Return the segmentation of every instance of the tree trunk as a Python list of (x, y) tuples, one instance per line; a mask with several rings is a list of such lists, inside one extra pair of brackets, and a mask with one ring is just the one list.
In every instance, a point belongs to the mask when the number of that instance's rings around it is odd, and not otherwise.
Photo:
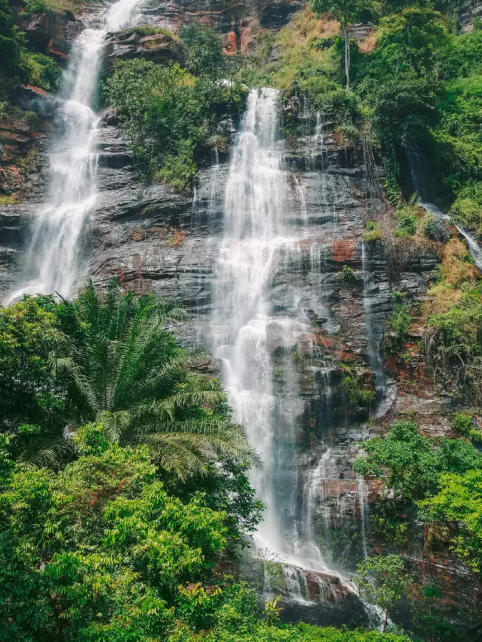
[(343, 29), (345, 42), (345, 62), (346, 84), (346, 89), (349, 90), (350, 88), (350, 53), (349, 32), (349, 28), (346, 24)]
[(383, 628), (382, 632), (385, 633), (386, 631), (388, 615), (388, 609), (386, 609), (385, 612), (385, 614)]

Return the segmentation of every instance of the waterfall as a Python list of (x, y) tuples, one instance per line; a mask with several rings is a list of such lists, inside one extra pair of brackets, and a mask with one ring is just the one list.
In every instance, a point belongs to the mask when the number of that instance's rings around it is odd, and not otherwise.
[[(436, 218), (443, 220), (450, 220), (449, 216), (441, 211), (437, 206), (427, 200), (430, 196), (429, 191), (426, 187), (424, 181), (424, 168), (428, 165), (423, 156), (411, 142), (406, 142), (406, 150), (412, 182), (419, 197), (419, 205)], [(460, 234), (465, 238), (471, 255), (478, 269), (482, 271), (482, 249), (469, 232), (459, 225), (455, 225)]]
[(252, 481), (267, 507), (265, 519), (259, 531), (260, 547), (279, 553), (281, 544), (279, 540), (280, 531), (275, 508), (273, 480), (274, 468), (273, 452), (274, 414), (275, 401), (272, 387), (269, 338), (270, 323), (267, 290), (276, 252), (288, 241), (278, 235), (280, 222), (286, 205), (287, 181), (281, 168), (282, 152), (276, 148), (278, 101), (278, 91), (271, 89), (251, 90), (242, 128), (234, 148), (225, 195), (225, 233), (218, 262), (214, 296), (213, 335), (217, 356), (222, 358), (224, 365), (224, 379), (236, 418), (246, 428), (250, 442), (257, 450), (263, 461), (263, 469), (255, 472)]
[[(273, 558), (293, 566), (323, 571), (328, 570), (315, 541), (312, 522), (312, 506), (322, 467), (313, 471), (313, 477), (301, 483), (306, 487), (301, 508), (296, 494), (299, 482), (298, 463), (295, 448), (294, 424), (304, 408), (298, 394), (296, 377), (288, 351), (297, 344), (294, 336), (298, 323), (293, 319), (274, 315), (270, 298), (270, 284), (283, 260), (296, 255), (296, 244), (304, 230), (286, 225), (289, 206), (289, 179), (283, 168), (283, 143), (279, 138), (279, 92), (271, 88), (250, 91), (245, 117), (233, 151), (225, 197), (225, 231), (216, 268), (214, 292), (214, 308), (211, 329), (215, 353), (223, 365), (223, 378), (236, 419), (245, 426), (250, 442), (262, 458), (264, 468), (253, 472), (251, 481), (266, 506), (265, 518), (254, 539), (258, 550), (269, 551)], [(271, 356), (276, 347), (284, 351), (285, 390), (282, 397), (277, 397), (273, 388)], [(298, 207), (303, 211), (303, 200), (299, 198)]]
[(120, 0), (106, 12), (101, 26), (84, 30), (73, 44), (68, 65), (63, 75), (56, 121), (56, 135), (50, 150), (50, 176), (47, 206), (40, 210), (33, 225), (32, 238), (28, 252), (22, 286), (17, 291), (10, 294), (4, 304), (9, 304), (25, 294), (48, 293), (56, 292), (68, 298), (86, 269), (85, 239), (89, 226), (89, 217), (97, 198), (96, 185), (97, 156), (95, 152), (95, 141), (98, 119), (92, 108), (96, 91), (104, 41), (106, 33), (126, 27), (135, 22), (138, 0)]
[[(458, 225), (455, 225), (456, 228), (466, 241), (471, 255), (478, 269), (482, 271), (482, 249), (477, 242), (465, 229)], [(444, 220), (450, 220), (450, 217), (434, 205), (435, 204), (419, 201), (420, 206), (435, 217)]]

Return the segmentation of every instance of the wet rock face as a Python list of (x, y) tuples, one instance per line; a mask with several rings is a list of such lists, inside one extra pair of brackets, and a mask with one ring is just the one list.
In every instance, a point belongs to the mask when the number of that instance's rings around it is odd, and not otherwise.
[[(28, 109), (27, 113), (19, 112), (6, 115), (0, 122), (0, 195), (9, 196), (19, 200), (29, 197), (40, 197), (45, 188), (44, 173), (46, 162), (45, 154), (52, 128), (52, 123), (48, 110), (49, 101), (44, 92), (38, 88), (23, 85), (18, 91), (20, 98)], [(33, 108), (39, 109), (36, 113)]]
[(167, 64), (171, 62), (176, 62), (182, 65), (185, 61), (184, 53), (180, 43), (167, 34), (156, 34), (144, 36), (134, 33), (116, 34), (108, 38), (105, 53), (106, 64), (108, 69), (112, 69), (114, 64), (119, 60), (130, 60), (140, 58), (151, 61), (157, 64)]
[(261, 24), (262, 28), (279, 29), (288, 23), (291, 16), (306, 4), (303, 0), (262, 0), (256, 3), (234, 3), (228, 4), (222, 0), (215, 0), (208, 5), (201, 0), (191, 0), (187, 3), (180, 0), (147, 0), (142, 7), (143, 18), (141, 22), (164, 26), (175, 32), (193, 20), (207, 25), (216, 26), (223, 35), (223, 47), (226, 54), (233, 54), (237, 52), (248, 53), (253, 50), (254, 40), (252, 29), (253, 24)]
[(60, 62), (66, 61), (70, 50), (70, 42), (81, 32), (84, 27), (82, 21), (76, 18), (72, 12), (66, 10), (62, 11), (57, 11), (50, 9), (45, 12), (26, 16), (22, 7), (16, 6), (16, 20), (31, 45), (41, 53), (52, 56)]
[(473, 24), (476, 17), (482, 17), (482, 3), (478, 0), (462, 0), (459, 6), (459, 24), (461, 28), (465, 31), (471, 31), (473, 28)]
[(347, 581), (334, 574), (311, 570), (284, 563), (281, 568), (262, 558), (246, 555), (242, 562), (243, 576), (263, 594), (264, 599), (272, 599), (279, 595), (282, 603), (281, 621), (296, 622), (303, 621), (314, 624), (321, 623), (326, 626), (370, 627), (369, 617), (361, 601), (353, 592)]

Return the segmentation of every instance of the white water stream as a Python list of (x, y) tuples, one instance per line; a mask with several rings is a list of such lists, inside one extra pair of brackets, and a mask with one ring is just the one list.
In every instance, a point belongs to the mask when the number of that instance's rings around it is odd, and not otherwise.
[[(477, 242), (465, 229), (458, 225), (455, 225), (460, 234), (465, 238), (471, 255), (478, 269), (482, 271), (482, 249)], [(431, 203), (420, 201), (420, 206), (424, 208), (427, 212), (431, 214), (436, 218), (444, 220), (450, 220), (449, 216), (441, 211), (438, 207)]]
[(236, 418), (246, 428), (250, 442), (263, 459), (263, 469), (255, 472), (252, 481), (267, 507), (265, 518), (257, 535), (258, 546), (284, 558), (286, 553), (283, 541), (274, 485), (275, 463), (274, 458), (275, 406), (270, 359), (272, 335), (278, 333), (283, 334), (283, 320), (270, 318), (267, 291), (277, 255), (283, 248), (292, 244), (292, 239), (284, 236), (282, 222), (286, 209), (288, 187), (285, 175), (281, 168), (282, 152), (277, 138), (278, 120), (278, 91), (271, 89), (251, 90), (242, 128), (234, 148), (225, 195), (225, 232), (217, 265), (212, 326), (213, 341), (217, 356), (223, 360), (224, 379)]
[[(282, 397), (277, 397), (274, 390), (271, 356), (275, 348), (288, 349), (295, 344), (294, 335), (300, 320), (274, 315), (269, 291), (277, 270), (287, 255), (295, 256), (297, 243), (303, 235), (303, 225), (296, 227), (286, 223), (290, 201), (288, 173), (283, 169), (283, 143), (279, 136), (279, 92), (273, 88), (250, 91), (246, 114), (234, 148), (225, 195), (225, 231), (216, 268), (213, 315), (211, 329), (215, 354), (223, 363), (223, 377), (236, 418), (246, 429), (251, 444), (262, 458), (264, 468), (253, 472), (251, 481), (266, 506), (265, 516), (255, 537), (255, 546), (264, 556), (289, 566), (286, 574), (291, 596), (303, 600), (306, 593), (300, 585), (307, 580), (298, 569), (335, 573), (326, 563), (317, 544), (313, 524), (315, 504), (326, 478), (326, 468), (331, 456), (329, 449), (308, 475), (299, 481), (294, 423), (303, 410), (289, 355), (284, 362), (286, 388)], [(315, 143), (320, 146), (322, 127), (318, 122)], [(296, 488), (302, 483), (301, 505)], [(298, 198), (298, 208), (303, 211), (303, 200)]]
[(92, 108), (96, 92), (104, 42), (106, 34), (135, 24), (140, 0), (120, 0), (106, 11), (97, 27), (85, 29), (73, 44), (68, 65), (63, 75), (56, 126), (57, 132), (50, 153), (50, 177), (48, 205), (40, 210), (34, 223), (31, 243), (25, 263), (26, 267), (23, 277), (23, 285), (5, 300), (6, 305), (20, 298), (25, 294), (48, 293), (56, 292), (65, 297), (69, 297), (84, 274), (85, 264), (85, 237), (89, 227), (89, 217), (97, 198), (96, 181), (97, 157), (95, 150), (95, 142), (98, 119)]
[[(311, 605), (307, 581), (318, 581), (322, 593), (322, 573), (337, 575), (344, 586), (357, 593), (350, 580), (328, 565), (319, 548), (315, 528), (315, 517), (322, 520), (322, 534), (328, 542), (331, 532), (331, 510), (325, 497), (325, 488), (333, 474), (334, 461), (332, 452), (328, 447), (315, 465), (302, 471), (295, 425), (304, 408), (290, 351), (296, 344), (297, 333), (309, 330), (295, 293), (284, 280), (281, 313), (273, 300), (279, 271), (285, 274), (288, 266), (299, 253), (299, 244), (308, 232), (301, 216), (293, 216), (293, 210), (305, 211), (304, 199), (299, 196), (299, 184), (290, 190), (290, 174), (283, 167), (284, 144), (279, 135), (279, 92), (273, 89), (258, 89), (250, 92), (245, 116), (233, 152), (225, 194), (225, 221), (224, 234), (216, 266), (211, 337), (213, 347), (222, 364), (222, 376), (235, 417), (245, 427), (250, 442), (263, 460), (263, 468), (252, 472), (251, 481), (266, 506), (264, 520), (254, 538), (254, 545), (260, 559), (282, 564), (286, 589), (292, 601)], [(355, 501), (359, 503), (363, 530), (363, 553), (368, 554), (365, 534), (367, 487), (363, 480), (358, 480)], [(273, 353), (277, 350), (278, 367), (282, 362), (284, 387), (280, 395), (273, 387)], [(326, 260), (319, 246), (310, 256), (312, 269), (320, 273)], [(322, 122), (318, 117), (313, 144), (315, 154), (323, 144)], [(366, 614), (375, 628), (380, 624), (380, 614), (376, 608), (365, 604)], [(265, 573), (264, 588), (266, 596), (275, 595), (280, 589), (271, 586)], [(331, 404), (331, 390), (328, 384), (326, 395), (327, 410)], [(290, 225), (289, 220), (300, 220), (300, 225)]]

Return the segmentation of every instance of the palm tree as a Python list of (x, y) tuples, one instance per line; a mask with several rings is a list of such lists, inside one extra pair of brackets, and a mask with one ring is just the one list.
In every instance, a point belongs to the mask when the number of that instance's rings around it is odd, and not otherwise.
[(202, 350), (185, 351), (177, 346), (173, 334), (165, 327), (186, 316), (183, 310), (152, 295), (138, 296), (131, 293), (123, 294), (119, 280), (112, 280), (105, 293), (100, 292), (90, 281), (74, 302), (64, 302), (64, 312), (59, 316), (63, 330), (70, 339), (68, 350), (63, 354), (56, 354), (52, 359), (53, 375), (69, 377), (68, 398), (79, 426), (94, 421), (103, 422), (105, 437), (122, 445), (141, 443), (148, 444), (154, 460), (167, 470), (174, 472), (183, 480), (190, 473), (203, 473), (213, 461), (226, 458), (252, 463), (256, 458), (248, 443), (243, 428), (232, 420), (223, 389), (217, 380), (194, 369), (210, 357)]

